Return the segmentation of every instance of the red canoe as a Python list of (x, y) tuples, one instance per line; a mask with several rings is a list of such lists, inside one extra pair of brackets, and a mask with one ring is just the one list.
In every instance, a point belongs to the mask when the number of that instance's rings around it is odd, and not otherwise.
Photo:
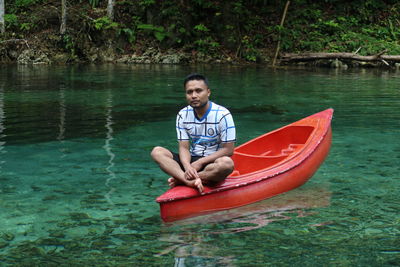
[(230, 176), (218, 185), (211, 187), (205, 187), (204, 192), (200, 193), (196, 189), (185, 186), (176, 186), (155, 199), (160, 205), (160, 211), (162, 219), (167, 222), (200, 215), (216, 211), (229, 209), (253, 203), (288, 191), (303, 185), (317, 170), (328, 154), (330, 148), (332, 135), (331, 128), (331, 121), (333, 114), (333, 109), (328, 109), (253, 139), (235, 148), (233, 158), (235, 165), (235, 169)]

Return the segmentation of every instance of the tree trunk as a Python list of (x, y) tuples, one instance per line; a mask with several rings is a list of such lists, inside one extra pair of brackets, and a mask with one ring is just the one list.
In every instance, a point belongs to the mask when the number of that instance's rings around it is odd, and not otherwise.
[(67, 10), (66, 1), (68, 0), (61, 0), (61, 19), (60, 34), (64, 35), (66, 31), (67, 15)]
[(107, 11), (107, 15), (110, 20), (113, 21), (114, 13), (114, 0), (108, 0)]
[[(277, 58), (279, 53), (281, 40), (281, 33), (279, 33), (278, 40), (278, 41), (275, 54), (273, 59), (272, 66), (275, 66)], [(286, 16), (287, 12), (290, 2), (291, 1), (287, 1), (285, 6), (281, 21), (280, 26), (282, 29)]]
[(0, 0), (0, 32), (1, 34), (5, 33), (5, 24), (4, 13), (5, 15), (4, 2), (5, 0)]
[(321, 59), (344, 59), (360, 61), (369, 61), (367, 62), (376, 61), (385, 61), (400, 62), (400, 55), (383, 55), (384, 51), (376, 55), (366, 56), (362, 56), (355, 53), (313, 53), (293, 54), (289, 54), (291, 53), (284, 54), (281, 60), (284, 61), (309, 61)]

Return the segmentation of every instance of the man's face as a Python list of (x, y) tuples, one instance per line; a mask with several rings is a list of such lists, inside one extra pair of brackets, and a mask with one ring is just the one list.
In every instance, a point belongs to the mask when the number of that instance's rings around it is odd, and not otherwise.
[(194, 108), (201, 108), (205, 106), (208, 102), (210, 94), (210, 90), (206, 84), (201, 80), (192, 80), (188, 82), (187, 83), (185, 87), (187, 101), (190, 106)]

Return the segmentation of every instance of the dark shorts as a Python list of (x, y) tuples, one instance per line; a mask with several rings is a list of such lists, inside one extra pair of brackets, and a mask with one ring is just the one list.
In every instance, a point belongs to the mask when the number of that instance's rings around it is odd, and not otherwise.
[[(185, 170), (180, 160), (179, 155), (180, 154), (171, 151), (172, 155), (173, 155), (173, 159), (178, 163), (183, 171), (185, 171)], [(190, 163), (191, 161), (191, 163), (196, 161), (200, 159), (201, 158), (203, 157), (201, 156), (193, 156), (192, 155)]]

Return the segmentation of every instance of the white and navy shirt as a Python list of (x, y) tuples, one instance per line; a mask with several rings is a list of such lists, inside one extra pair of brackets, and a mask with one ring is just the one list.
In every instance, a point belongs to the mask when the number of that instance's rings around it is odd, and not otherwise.
[(202, 118), (198, 118), (193, 108), (190, 106), (181, 109), (177, 116), (176, 123), (177, 136), (178, 141), (189, 140), (190, 142), (190, 152), (192, 156), (207, 156), (219, 150), (222, 143), (236, 142), (236, 134), (234, 122), (231, 113), (224, 107), (209, 101), (209, 107), (208, 109)]

